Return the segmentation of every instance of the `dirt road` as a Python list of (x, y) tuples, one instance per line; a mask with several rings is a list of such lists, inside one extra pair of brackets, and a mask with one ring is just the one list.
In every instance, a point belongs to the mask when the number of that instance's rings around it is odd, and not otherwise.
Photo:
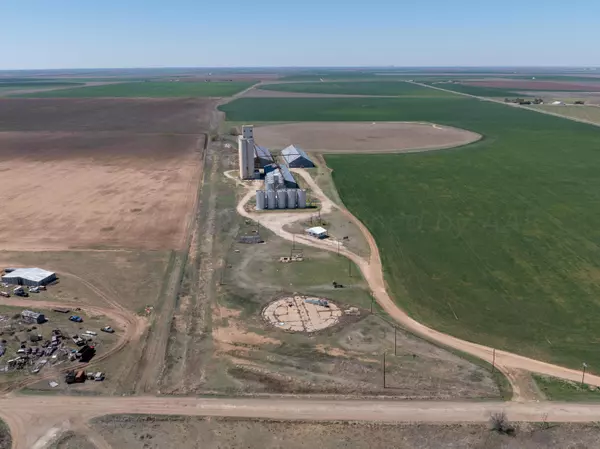
[(9, 424), (15, 444), (13, 449), (25, 449), (40, 447), (54, 435), (77, 426), (89, 419), (107, 414), (146, 414), (308, 420), (326, 421), (337, 420), (389, 422), (417, 422), (440, 423), (487, 422), (491, 414), (503, 410), (511, 421), (547, 422), (591, 422), (600, 420), (600, 404), (515, 403), (489, 402), (471, 402), (369, 401), (278, 399), (241, 399), (162, 397), (85, 397), (16, 396), (0, 399), (0, 416)]
[[(513, 400), (523, 400), (519, 385), (513, 371), (522, 370), (533, 372), (577, 382), (581, 382), (581, 372), (504, 351), (494, 349), (483, 345), (459, 339), (427, 327), (413, 319), (395, 303), (387, 291), (379, 250), (373, 237), (365, 225), (343, 207), (335, 204), (329, 199), (306, 171), (301, 169), (292, 170), (302, 176), (323, 205), (321, 211), (324, 215), (333, 208), (339, 209), (360, 228), (370, 247), (371, 258), (365, 259), (344, 248), (339, 252), (354, 262), (360, 269), (371, 290), (374, 297), (382, 307), (391, 317), (408, 330), (431, 341), (471, 354), (490, 363), (495, 359), (495, 365), (507, 376), (513, 387), (514, 396)], [(272, 214), (247, 212), (244, 207), (256, 189), (254, 184), (249, 184), (247, 193), (238, 204), (237, 211), (243, 216), (259, 221), (264, 226), (285, 239), (334, 252), (338, 251), (337, 241), (315, 239), (302, 235), (295, 235), (283, 229), (285, 225), (306, 217), (306, 213), (294, 212)], [(600, 376), (586, 375), (586, 384), (600, 386)]]

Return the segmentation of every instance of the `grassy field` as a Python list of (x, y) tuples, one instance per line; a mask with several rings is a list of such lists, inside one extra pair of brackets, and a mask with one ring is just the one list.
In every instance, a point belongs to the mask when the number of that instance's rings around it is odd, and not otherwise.
[(10, 430), (7, 425), (4, 421), (0, 420), (0, 449), (10, 449), (12, 446), (12, 439), (11, 435)]
[(53, 97), (60, 98), (83, 97), (197, 97), (224, 97), (233, 95), (249, 87), (254, 83), (247, 82), (133, 82), (129, 83), (119, 83), (72, 89), (17, 95), (21, 97)]
[(443, 98), (240, 99), (223, 107), (229, 118), (240, 120), (332, 121), (341, 120), (405, 120), (428, 121), (468, 129), (482, 134), (485, 139), (462, 149), (401, 155), (330, 155), (326, 157), (344, 204), (368, 226), (381, 248), (387, 280), (397, 300), (413, 317), (455, 336), (578, 368), (584, 359), (596, 373), (600, 371), (600, 357), (596, 349), (600, 336), (596, 323), (600, 315), (600, 208), (599, 158), (600, 131), (595, 127), (521, 109), (459, 97)]
[(392, 96), (415, 97), (442, 97), (452, 95), (442, 91), (424, 88), (416, 85), (400, 81), (392, 81), (381, 80), (377, 81), (336, 82), (318, 83), (298, 83), (261, 85), (260, 89), (267, 90), (287, 92), (357, 95)]
[(533, 375), (533, 378), (539, 388), (544, 394), (548, 400), (557, 401), (564, 401), (585, 402), (600, 401), (600, 389), (594, 388), (592, 389), (588, 386), (573, 382), (555, 378), (538, 375)]
[(538, 105), (533, 108), (561, 115), (569, 118), (573, 118), (585, 120), (595, 123), (600, 124), (600, 107), (594, 106), (568, 105), (553, 106), (551, 105)]

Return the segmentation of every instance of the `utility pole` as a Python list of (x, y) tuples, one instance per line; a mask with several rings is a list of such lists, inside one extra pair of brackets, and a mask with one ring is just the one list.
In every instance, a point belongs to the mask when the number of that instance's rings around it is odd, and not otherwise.
[(583, 388), (585, 375), (586, 372), (587, 364), (584, 362), (582, 365), (582, 378), (581, 385)]
[(496, 354), (496, 350), (494, 347), (493, 351), (493, 355), (492, 370), (492, 374), (495, 370), (495, 364)]
[(383, 355), (383, 387), (385, 390), (386, 386), (386, 354), (384, 350)]
[(348, 258), (348, 269), (349, 277), (352, 277), (351, 267), (352, 263), (351, 259)]

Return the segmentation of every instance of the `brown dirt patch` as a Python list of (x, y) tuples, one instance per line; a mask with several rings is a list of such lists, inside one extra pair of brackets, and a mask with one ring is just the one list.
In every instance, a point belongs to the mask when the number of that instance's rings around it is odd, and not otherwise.
[(114, 98), (92, 99), (87, 98), (59, 99), (41, 99), (1, 98), (0, 103), (0, 131), (112, 131), (198, 134), (208, 127), (211, 114), (216, 104), (216, 100), (204, 99), (130, 99)]
[(182, 243), (188, 213), (192, 208), (200, 171), (204, 135), (193, 135), (101, 133), (97, 132), (82, 133), (0, 132), (0, 188), (3, 193), (0, 221), (0, 249), (57, 249), (91, 247), (117, 247), (155, 249), (179, 248)]
[(579, 91), (584, 90), (592, 92), (600, 92), (600, 84), (597, 82), (571, 82), (530, 80), (508, 80), (486, 80), (465, 82), (462, 84), (474, 86), (497, 88), (520, 89), (526, 90), (531, 89), (553, 91)]
[(253, 332), (243, 329), (239, 323), (232, 319), (228, 319), (227, 325), (222, 327), (216, 327), (213, 331), (213, 337), (215, 341), (224, 343), (230, 345), (242, 345), (259, 346), (267, 344), (280, 344), (280, 341), (269, 337), (263, 336)]
[(369, 122), (343, 123), (306, 122), (261, 126), (255, 128), (256, 141), (263, 145), (276, 148), (282, 148), (292, 143), (310, 151), (349, 153), (371, 153), (420, 151), (453, 147), (467, 144), (479, 140), (482, 136), (472, 132), (455, 128), (425, 123), (401, 122), (389, 122), (373, 123)]

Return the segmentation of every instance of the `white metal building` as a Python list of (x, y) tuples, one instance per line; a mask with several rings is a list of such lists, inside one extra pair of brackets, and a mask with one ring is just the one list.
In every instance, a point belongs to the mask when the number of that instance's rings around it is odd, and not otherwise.
[(2, 281), (8, 284), (17, 285), (36, 286), (45, 285), (55, 280), (56, 280), (56, 273), (38, 268), (20, 268), (2, 275)]
[(282, 150), (281, 154), (284, 159), (286, 164), (290, 167), (295, 168), (311, 168), (315, 166), (308, 156), (306, 152), (300, 148), (293, 145), (291, 145)]
[(307, 234), (313, 237), (320, 238), (318, 239), (323, 239), (327, 237), (328, 236), (327, 231), (325, 228), (318, 226), (307, 229), (306, 232)]

